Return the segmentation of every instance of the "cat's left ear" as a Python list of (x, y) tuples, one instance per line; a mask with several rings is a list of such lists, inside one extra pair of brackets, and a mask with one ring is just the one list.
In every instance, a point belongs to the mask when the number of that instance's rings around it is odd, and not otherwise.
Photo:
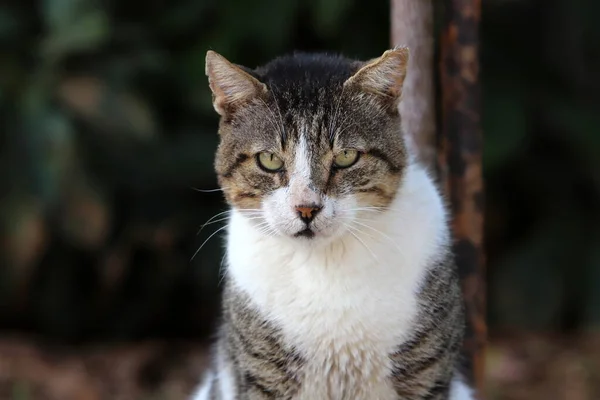
[(208, 76), (210, 88), (213, 94), (213, 105), (218, 114), (224, 117), (230, 117), (241, 107), (247, 104), (258, 97), (263, 96), (267, 93), (267, 86), (238, 66), (230, 62), (224, 57), (213, 51), (208, 51), (206, 57), (206, 75)]
[(375, 59), (368, 61), (351, 77), (344, 84), (343, 86), (354, 87), (361, 91), (375, 95), (385, 101), (390, 103), (390, 105), (397, 106), (401, 98), (403, 84), (406, 76), (409, 57), (409, 51), (407, 47), (399, 47), (387, 51), (381, 56)]

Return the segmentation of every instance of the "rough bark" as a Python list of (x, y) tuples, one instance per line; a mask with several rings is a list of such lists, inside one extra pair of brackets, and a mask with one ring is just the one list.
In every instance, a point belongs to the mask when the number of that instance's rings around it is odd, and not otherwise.
[(483, 236), (483, 220), (484, 204), (482, 170), (482, 135), (480, 125), (480, 96), (478, 55), (480, 11), (480, 0), (445, 0), (444, 19), (441, 37), (440, 85), (441, 89), (441, 128), (439, 132), (439, 154), (438, 163), (441, 182), (448, 197), (453, 217), (452, 226), (455, 237), (454, 249), (462, 282), (468, 317), (468, 334), (464, 345), (470, 364), (467, 369), (480, 393), (483, 387), (484, 345), (486, 335)]
[(405, 81), (403, 91), (403, 100), (400, 106), (400, 113), (402, 117), (403, 128), (410, 145), (416, 151), (418, 159), (433, 170), (436, 162), (436, 131), (435, 120), (434, 63), (433, 9), (431, 0), (392, 0), (391, 5), (392, 46), (407, 45), (410, 51), (409, 72)]

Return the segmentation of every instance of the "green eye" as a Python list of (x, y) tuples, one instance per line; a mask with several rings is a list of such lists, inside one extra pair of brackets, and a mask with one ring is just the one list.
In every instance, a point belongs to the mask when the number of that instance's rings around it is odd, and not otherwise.
[(283, 166), (283, 161), (279, 157), (272, 153), (266, 152), (262, 152), (257, 155), (257, 161), (260, 167), (270, 172), (276, 172), (280, 170)]
[(344, 150), (335, 156), (334, 161), (334, 166), (338, 168), (347, 168), (355, 164), (359, 157), (359, 153), (355, 150), (350, 149), (348, 150)]

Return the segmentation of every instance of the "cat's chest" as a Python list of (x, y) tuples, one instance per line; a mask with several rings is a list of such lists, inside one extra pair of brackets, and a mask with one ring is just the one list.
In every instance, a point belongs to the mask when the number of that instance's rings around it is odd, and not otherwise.
[(303, 384), (297, 398), (301, 400), (310, 400), (320, 398), (338, 399), (369, 400), (375, 399), (382, 400), (397, 400), (397, 395), (390, 378), (390, 372), (387, 360), (383, 359), (377, 354), (362, 353), (356, 349), (351, 353), (346, 354), (342, 353), (343, 357), (334, 357), (325, 363), (320, 360), (315, 359), (306, 366), (302, 379)]
[[(327, 332), (325, 329), (314, 327), (314, 332), (321, 331), (316, 335), (312, 336), (309, 340), (301, 341), (306, 364), (303, 369), (302, 382), (306, 383), (302, 387), (299, 399), (308, 399), (323, 398), (323, 394), (327, 394), (327, 398), (334, 399), (396, 399), (396, 394), (391, 383), (391, 362), (388, 355), (394, 339), (390, 337), (365, 330), (359, 326), (348, 324), (341, 324)], [(300, 335), (294, 335), (297, 341)], [(376, 341), (379, 335), (381, 342)]]
[[(391, 314), (385, 310), (393, 310), (384, 302), (363, 298), (362, 301), (345, 299), (348, 303), (344, 305), (338, 288), (328, 291), (329, 296), (315, 294), (312, 302), (293, 302), (286, 307), (287, 313), (282, 309), (277, 320), (283, 339), (299, 351), (304, 361), (301, 380), (303, 383), (297, 399), (308, 400), (321, 398), (338, 399), (378, 399), (385, 400), (398, 398), (391, 381), (392, 367), (389, 355), (402, 341), (403, 334), (410, 329), (410, 324), (403, 318), (401, 313)], [(275, 306), (273, 311), (278, 311)]]
[(360, 260), (362, 268), (371, 269), (370, 273), (351, 268), (347, 265), (314, 265), (300, 264), (301, 260), (292, 259), (271, 279), (263, 279), (251, 297), (267, 320), (275, 324), (282, 335), (282, 339), (300, 353), (305, 362), (302, 374), (302, 381), (311, 383), (303, 386), (299, 399), (316, 399), (328, 392), (331, 399), (395, 399), (396, 395), (390, 382), (391, 366), (389, 355), (400, 345), (410, 332), (417, 312), (416, 285), (414, 280), (395, 270), (393, 263), (398, 260), (380, 258), (379, 262), (388, 262), (388, 273), (382, 273), (382, 264), (377, 271), (374, 262), (368, 259)]
[(373, 248), (377, 253), (377, 257), (359, 252), (338, 257), (308, 256), (298, 253), (285, 253), (271, 248), (267, 258), (264, 252), (249, 251), (244, 256), (239, 250), (228, 253), (231, 277), (238, 287), (245, 292), (264, 317), (275, 324), (294, 347), (312, 357), (328, 357), (338, 354), (340, 358), (354, 356), (341, 350), (360, 351), (362, 355), (390, 353), (409, 334), (418, 310), (417, 295), (424, 270), (421, 265), (402, 263), (399, 255), (388, 248)]
[[(380, 288), (381, 292), (369, 291), (357, 287), (352, 289), (334, 284), (312, 289), (289, 287), (285, 290), (271, 293), (270, 301), (262, 306), (269, 312), (269, 319), (274, 320), (292, 344), (315, 357), (357, 357), (366, 358), (371, 354), (378, 354), (393, 350), (408, 333), (417, 310), (416, 298), (410, 296), (392, 295), (390, 291)], [(390, 294), (387, 298), (384, 292)]]
[(393, 256), (385, 257), (381, 254), (377, 264), (370, 258), (351, 260), (355, 264), (341, 263), (326, 264), (320, 259), (307, 261), (300, 259), (292, 259), (273, 276), (265, 276), (254, 288), (253, 299), (261, 311), (280, 328), (294, 346), (316, 357), (331, 356), (338, 354), (340, 358), (355, 356), (344, 352), (356, 351), (366, 358), (372, 353), (379, 354), (393, 350), (403, 338), (407, 337), (417, 313), (418, 302), (416, 294), (419, 286), (417, 277), (402, 270)]

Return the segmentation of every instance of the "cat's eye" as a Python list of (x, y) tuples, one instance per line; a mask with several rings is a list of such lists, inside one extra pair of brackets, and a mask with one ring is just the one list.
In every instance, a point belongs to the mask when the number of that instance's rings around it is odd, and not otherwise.
[(280, 170), (283, 166), (283, 162), (281, 158), (272, 153), (266, 152), (262, 152), (257, 155), (257, 161), (260, 167), (270, 172), (276, 172)]
[(344, 150), (337, 154), (334, 159), (334, 166), (338, 168), (347, 168), (353, 165), (358, 161), (359, 155), (358, 150), (349, 149), (348, 150)]

